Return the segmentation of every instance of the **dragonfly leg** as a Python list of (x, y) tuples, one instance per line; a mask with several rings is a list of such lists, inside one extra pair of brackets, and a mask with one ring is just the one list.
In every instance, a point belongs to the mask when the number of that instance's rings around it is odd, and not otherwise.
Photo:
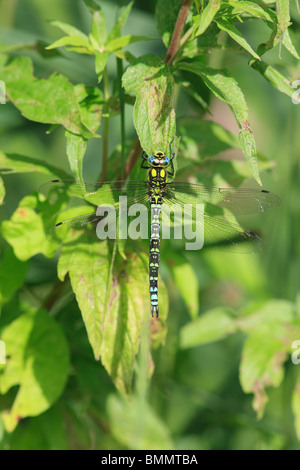
[(175, 138), (174, 136), (171, 142), (170, 143), (171, 155), (171, 159), (172, 161), (175, 156), (175, 152), (173, 151), (172, 144)]
[(174, 157), (175, 157), (175, 153), (173, 149), (172, 144), (175, 138), (174, 136), (172, 140), (170, 143), (171, 154), (170, 161), (171, 167), (171, 171), (169, 171), (167, 172), (170, 177), (174, 176), (175, 172), (173, 161)]
[(149, 166), (145, 166), (145, 162), (147, 162), (148, 158), (148, 157), (145, 151), (143, 151), (141, 156), (143, 160), (141, 166), (141, 168), (145, 169), (149, 169), (151, 167)]

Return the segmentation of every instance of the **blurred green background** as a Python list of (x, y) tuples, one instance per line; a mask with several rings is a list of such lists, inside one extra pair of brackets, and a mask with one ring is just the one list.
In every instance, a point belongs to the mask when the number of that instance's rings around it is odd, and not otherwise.
[[(269, 400), (264, 417), (258, 421), (252, 408), (252, 395), (243, 393), (239, 380), (239, 363), (245, 336), (240, 332), (220, 341), (185, 350), (179, 349), (179, 329), (191, 319), (165, 267), (161, 266), (170, 295), (167, 344), (153, 355), (156, 363), (149, 402), (154, 413), (152, 427), (177, 449), (300, 449), (295, 433), (291, 404), (291, 394), (300, 369), (289, 360), (285, 364), (285, 379), (280, 387), (268, 389)], [(209, 66), (229, 68), (243, 90), (249, 107), (250, 119), (259, 152), (274, 163), (272, 171), (261, 173), (263, 187), (279, 194), (283, 202), (277, 209), (247, 220), (265, 239), (265, 251), (257, 257), (221, 253), (189, 257), (199, 281), (200, 314), (214, 307), (225, 305), (238, 310), (271, 298), (296, 301), (299, 290), (300, 264), (300, 131), (300, 105), (294, 105), (290, 98), (273, 89), (257, 72), (248, 66), (248, 58), (236, 52), (213, 51), (209, 59)], [(114, 388), (103, 368), (94, 361), (75, 300), (71, 307), (62, 312), (60, 320), (72, 346), (73, 371), (64, 394), (55, 406), (41, 416), (22, 421), (13, 434), (7, 436), (2, 428), (2, 448), (100, 448), (105, 449), (135, 447), (121, 436), (130, 430), (130, 417), (120, 413), (115, 403)], [(87, 33), (90, 29), (90, 14), (80, 0), (0, 0), (0, 43), (16, 44), (40, 41), (51, 43), (62, 35), (49, 22), (55, 19), (72, 24)], [(46, 135), (47, 126), (26, 120), (11, 103), (0, 105), (0, 149), (4, 152), (21, 154), (42, 159), (69, 171), (65, 148), (65, 138), (62, 128)], [(97, 84), (91, 57), (66, 53), (47, 59), (35, 50), (17, 50), (14, 55), (29, 55), (34, 63), (36, 77), (48, 77), (54, 70), (64, 74), (74, 83)], [(133, 45), (128, 48), (137, 56), (150, 52), (164, 55), (165, 49), (157, 33), (154, 15), (155, 2), (136, 1), (123, 33), (150, 35), (159, 39)], [(46, 178), (36, 174), (15, 175), (4, 176), (7, 195), (1, 210), (1, 220), (8, 219), (16, 208), (21, 198), (37, 189)], [(56, 272), (55, 262), (37, 255), (31, 263), (26, 282), (28, 286), (39, 286), (41, 296)], [(266, 55), (266, 62), (283, 67), (291, 80), (300, 79), (300, 66), (295, 59), (283, 50), (279, 59), (278, 47)], [(84, 164), (84, 176), (89, 179), (100, 172), (102, 147), (96, 138), (89, 142)], [(207, 95), (214, 116), (203, 115), (236, 133), (237, 128), (228, 106)], [(258, 21), (250, 21), (240, 26), (254, 49), (269, 36), (266, 26)], [(178, 97), (178, 119), (194, 115), (195, 110), (188, 96), (181, 93)], [(109, 148), (110, 153), (120, 141), (119, 117), (111, 120)], [(100, 1), (109, 26), (114, 24), (117, 1)], [(295, 47), (300, 51), (300, 18), (293, 4), (293, 36)], [(126, 104), (126, 139), (135, 138), (131, 107)], [(115, 58), (109, 61), (109, 75), (112, 80), (116, 73)]]

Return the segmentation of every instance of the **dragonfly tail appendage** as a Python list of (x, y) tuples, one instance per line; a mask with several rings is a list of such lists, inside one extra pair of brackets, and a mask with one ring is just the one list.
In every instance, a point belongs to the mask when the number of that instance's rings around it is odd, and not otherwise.
[(156, 306), (155, 306), (151, 304), (151, 313), (152, 317), (156, 317), (157, 319), (159, 316), (159, 309), (158, 305)]

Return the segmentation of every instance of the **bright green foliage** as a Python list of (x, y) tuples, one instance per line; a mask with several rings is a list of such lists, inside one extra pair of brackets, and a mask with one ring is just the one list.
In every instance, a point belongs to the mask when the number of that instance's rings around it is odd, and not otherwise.
[(69, 356), (68, 345), (59, 325), (43, 310), (27, 310), (9, 325), (4, 328), (1, 335), (6, 345), (6, 355), (12, 359), (2, 370), (0, 381), (0, 391), (3, 395), (12, 387), (16, 385), (20, 387), (10, 410), (3, 412), (3, 418), (6, 428), (10, 432), (14, 430), (20, 419), (30, 416), (37, 416), (49, 408), (61, 394), (67, 379), (69, 368)]
[(157, 149), (169, 154), (169, 144), (175, 135), (174, 85), (173, 78), (168, 67), (158, 58), (151, 55), (141, 57), (132, 65), (127, 70), (123, 77), (123, 86), (128, 93), (133, 92), (136, 96), (136, 101), (134, 107), (134, 122), (142, 148), (149, 154)]
[(23, 262), (15, 256), (11, 247), (8, 247), (2, 255), (1, 263), (0, 268), (0, 305), (6, 303), (19, 288), (23, 285), (26, 275), (28, 264), (25, 262)]
[(131, 10), (133, 2), (130, 2), (120, 15), (115, 24), (111, 32), (107, 35), (106, 28), (106, 20), (99, 4), (91, 0), (84, 0), (89, 9), (92, 14), (92, 31), (88, 38), (86, 35), (69, 25), (54, 21), (53, 25), (58, 27), (68, 34), (68, 35), (51, 44), (47, 49), (51, 50), (60, 47), (66, 47), (66, 50), (72, 51), (83, 54), (95, 55), (95, 69), (100, 83), (103, 72), (106, 66), (110, 54), (122, 55), (122, 48), (130, 44), (138, 41), (152, 39), (148, 37), (133, 35), (121, 36), (121, 30)]
[(300, 386), (299, 382), (298, 382), (295, 387), (293, 394), (292, 401), (292, 405), (293, 411), (295, 418), (295, 428), (298, 438), (300, 437)]
[(195, 37), (199, 36), (204, 33), (210, 24), (221, 7), (222, 1), (216, 0), (209, 0), (208, 4), (205, 7), (201, 14), (194, 17), (194, 26), (195, 30), (194, 35)]
[(1, 177), (0, 180), (0, 206), (3, 202), (3, 200), (5, 196), (5, 190), (4, 183)]
[(195, 274), (194, 270), (185, 257), (178, 253), (169, 253), (169, 267), (172, 273), (174, 280), (181, 295), (188, 309), (192, 318), (197, 317), (199, 309), (199, 290), (198, 281)]
[[(27, 260), (38, 253), (42, 253), (49, 257), (55, 253), (56, 247), (47, 242), (45, 230), (49, 229), (53, 223), (53, 216), (62, 205), (50, 206), (47, 201), (39, 202), (37, 195), (31, 195), (25, 197), (21, 202), (9, 221), (3, 221), (1, 228), (1, 232), (3, 236), (13, 248), (16, 256), (23, 261)], [(40, 209), (40, 214), (35, 211)]]
[(51, 165), (44, 161), (33, 158), (26, 156), (14, 154), (5, 154), (2, 152), (0, 152), (0, 165), (2, 172), (6, 174), (19, 173), (39, 173), (47, 175), (50, 178), (55, 176), (59, 178), (67, 178), (69, 174), (62, 170)]
[(229, 105), (236, 119), (239, 126), (239, 132), (238, 137), (241, 148), (247, 160), (253, 176), (260, 185), (261, 183), (257, 167), (256, 152), (256, 147), (255, 142), (248, 118), (248, 108), (242, 92), (234, 78), (225, 70), (217, 70), (206, 67), (201, 62), (195, 60), (188, 62), (180, 62), (178, 66), (182, 69), (195, 73), (201, 77), (209, 89), (220, 99)]
[(181, 331), (180, 343), (182, 348), (193, 347), (197, 345), (219, 340), (236, 331), (235, 319), (233, 313), (223, 308), (218, 308), (207, 312), (192, 323), (185, 325)]
[[(299, 238), (296, 227), (299, 210), (298, 162), (296, 141), (299, 125), (291, 100), (296, 90), (292, 85), (299, 70), (299, 19), (294, 19), (288, 0), (273, 2), (198, 0), (190, 3), (186, 18), (179, 31), (182, 0), (159, 0), (146, 6), (153, 16), (138, 9), (138, 2), (115, 8), (117, 1), (77, 0), (69, 11), (64, 0), (51, 3), (26, 0), (31, 15), (39, 2), (41, 11), (35, 19), (44, 35), (29, 21), (27, 34), (18, 22), (7, 37), (0, 27), (0, 80), (5, 81), (7, 105), (0, 105), (0, 204), (4, 214), (1, 222), (0, 289), (0, 339), (6, 345), (6, 364), (0, 364), (0, 449), (58, 449), (75, 448), (118, 449), (297, 448), (300, 437), (300, 407), (299, 378), (289, 362), (293, 341), (300, 338), (299, 306), (294, 300), (298, 290)], [(161, 242), (159, 290), (160, 319), (150, 319), (148, 241), (87, 242), (66, 238), (62, 247), (48, 241), (46, 232), (59, 221), (94, 211), (92, 207), (105, 199), (101, 190), (89, 197), (70, 193), (44, 195), (37, 187), (48, 178), (85, 180), (85, 171), (91, 180), (120, 180), (122, 174), (133, 180), (147, 179), (138, 157), (142, 149), (148, 154), (161, 150), (170, 156), (170, 142), (174, 139), (176, 179), (216, 186), (250, 186), (249, 179), (272, 186), (273, 153), (280, 152), (277, 177), (289, 191), (285, 214), (273, 216), (267, 255), (245, 257), (233, 254), (184, 252), (172, 241)], [(262, 236), (271, 224), (267, 218), (252, 222)], [(281, 143), (282, 123), (289, 125), (288, 138)], [(0, 17), (6, 19), (6, 2), (0, 5)], [(277, 405), (283, 389), (286, 409)], [(62, 37), (52, 37), (57, 28), (64, 33)], [(280, 124), (272, 130), (276, 113)], [(104, 203), (115, 202), (109, 193)], [(283, 94), (277, 103), (275, 90)]]
[(1, 71), (1, 78), (6, 84), (7, 93), (9, 98), (27, 119), (39, 122), (53, 124), (62, 124), (68, 131), (91, 138), (91, 134), (81, 121), (80, 110), (76, 100), (73, 86), (64, 76), (56, 74), (51, 76), (48, 80), (41, 79), (39, 80), (33, 76), (33, 71), (32, 64), (29, 58), (23, 57), (15, 59)]
[[(240, 366), (240, 379), (242, 387), (245, 392), (254, 394), (253, 406), (259, 419), (263, 416), (264, 409), (268, 399), (265, 389), (270, 386), (279, 387), (284, 377), (283, 364), (286, 360), (290, 352), (293, 339), (300, 337), (300, 318), (292, 303), (276, 300), (268, 302), (258, 309), (239, 318), (225, 308), (219, 308), (207, 312), (195, 321), (184, 326), (181, 332), (181, 348), (187, 348), (213, 341), (219, 340), (238, 330), (245, 332), (248, 336), (243, 348), (242, 359)], [(296, 384), (295, 394), (298, 389)]]
[(146, 408), (134, 398), (130, 402), (121, 400), (112, 395), (108, 402), (108, 412), (111, 423), (113, 436), (125, 447), (131, 449), (136, 449), (137, 446), (142, 449), (152, 449), (161, 450), (174, 448), (168, 430), (163, 423), (148, 406)]

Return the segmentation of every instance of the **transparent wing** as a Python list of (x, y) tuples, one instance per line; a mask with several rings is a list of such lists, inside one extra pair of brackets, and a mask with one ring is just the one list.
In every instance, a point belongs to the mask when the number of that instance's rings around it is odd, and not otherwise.
[[(220, 216), (216, 217), (208, 214), (204, 210), (200, 211), (196, 208), (187, 206), (187, 204), (207, 204), (207, 208), (211, 205), (224, 209), (228, 209), (234, 214), (244, 214), (263, 211), (277, 206), (280, 202), (279, 197), (272, 193), (263, 190), (249, 189), (225, 189), (186, 183), (167, 183), (162, 213), (166, 215), (171, 205), (177, 205), (186, 218), (182, 227), (181, 239), (187, 242), (191, 242), (193, 234), (201, 245), (201, 237), (204, 237), (204, 247), (246, 253), (259, 251), (262, 246), (260, 238), (253, 232), (242, 229), (239, 225), (229, 221), (224, 217)], [(108, 231), (112, 227), (121, 215), (120, 196), (127, 196), (125, 211), (133, 204), (137, 203), (145, 205), (149, 210), (149, 186), (147, 182), (141, 181), (88, 182), (81, 183), (74, 180), (53, 180), (39, 189), (50, 197), (58, 193), (67, 191), (70, 196), (80, 197), (98, 206), (109, 205), (113, 210), (105, 216), (97, 215), (95, 211), (66, 220), (60, 222), (49, 231), (48, 239), (59, 243), (69, 241), (83, 241), (92, 242), (101, 240), (106, 237), (103, 231), (103, 218)], [(178, 239), (179, 223), (172, 221), (170, 226), (178, 230), (173, 238)], [(118, 238), (118, 230), (116, 235), (108, 238)]]
[(241, 215), (262, 212), (280, 205), (280, 198), (275, 194), (265, 190), (256, 189), (240, 188), (236, 189), (232, 188), (223, 188), (204, 186), (200, 184), (193, 184), (181, 182), (171, 182), (167, 184), (166, 197), (175, 198), (178, 202), (194, 204), (199, 203), (208, 203), (223, 209), (228, 209), (235, 215)]
[[(104, 223), (110, 232), (109, 238), (115, 238), (111, 234), (112, 227), (115, 220), (118, 220), (121, 210), (126, 212), (131, 205), (136, 204), (142, 204), (147, 206), (149, 199), (147, 182), (141, 181), (118, 181), (100, 182), (88, 181), (80, 182), (71, 179), (69, 180), (53, 180), (42, 185), (39, 190), (47, 196), (51, 203), (55, 203), (61, 194), (67, 194), (71, 197), (77, 197), (89, 202), (95, 206), (108, 207), (109, 211), (104, 215), (97, 215), (96, 211), (74, 217), (60, 222), (50, 229), (47, 236), (48, 240), (58, 243), (74, 241), (78, 241), (91, 243), (102, 239), (106, 236), (101, 232)], [(120, 199), (120, 196), (126, 196), (126, 200)], [(119, 233), (117, 230), (117, 238)]]
[(119, 196), (128, 195), (133, 199), (135, 196), (138, 199), (147, 193), (149, 185), (146, 181), (114, 181), (100, 182), (88, 181), (80, 182), (71, 179), (69, 180), (53, 180), (42, 185), (39, 189), (39, 191), (47, 195), (51, 200), (55, 200), (55, 196), (61, 193), (66, 193), (72, 197), (78, 197), (89, 201), (96, 205), (106, 202), (112, 204), (118, 201)]
[[(127, 215), (136, 215), (132, 210), (133, 204), (137, 204), (136, 209), (138, 212), (142, 210), (142, 214), (141, 219), (147, 227), (143, 230), (144, 238), (148, 238), (149, 214), (149, 197), (147, 192), (139, 194), (141, 196), (128, 196), (126, 202), (121, 201), (114, 204), (108, 204), (102, 203), (97, 207), (96, 211), (91, 212), (58, 222), (55, 226), (50, 229), (47, 235), (47, 239), (52, 242), (61, 243), (73, 243), (71, 242), (91, 243), (98, 242), (105, 239), (125, 239), (130, 219)], [(63, 214), (60, 216), (63, 218)]]
[[(256, 233), (244, 229), (237, 224), (232, 222), (221, 216), (212, 216), (207, 214), (199, 209), (192, 206), (188, 207), (183, 203), (179, 202), (177, 198), (166, 197), (162, 209), (162, 238), (169, 238), (176, 240), (181, 246), (184, 241), (185, 249), (190, 250), (210, 249), (240, 253), (255, 253), (261, 251), (263, 247), (262, 241)], [(168, 223), (172, 228), (173, 232), (169, 237), (168, 230)], [(164, 218), (166, 219), (165, 224), (166, 224), (164, 229)], [(170, 217), (170, 207), (172, 212)], [(164, 231), (168, 235), (164, 236)], [(171, 220), (170, 224), (167, 220)]]
[(47, 239), (51, 242), (61, 243), (82, 242), (89, 242), (89, 243), (97, 241), (96, 228), (101, 219), (95, 212), (92, 212), (72, 218), (59, 222), (48, 231), (47, 235)]

